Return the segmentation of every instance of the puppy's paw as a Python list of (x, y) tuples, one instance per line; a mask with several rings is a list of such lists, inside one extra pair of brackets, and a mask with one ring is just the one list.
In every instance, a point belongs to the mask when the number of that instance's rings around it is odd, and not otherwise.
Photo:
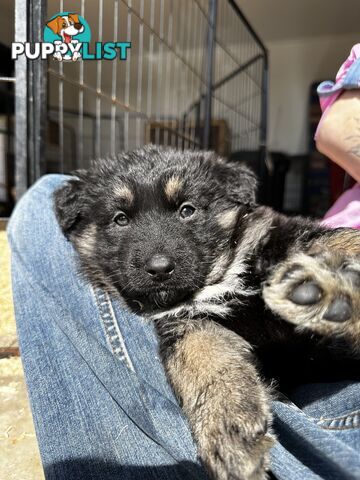
[(324, 250), (322, 252), (316, 251), (309, 255), (302, 253), (295, 254), (276, 269), (263, 289), (263, 296), (268, 306), (283, 318), (297, 325), (325, 335), (337, 335), (346, 337), (352, 344), (356, 350), (360, 350), (360, 255), (344, 251)]
[(63, 59), (62, 54), (59, 52), (55, 52), (53, 55), (53, 57), (57, 60), (61, 62)]
[(268, 406), (260, 402), (256, 403), (250, 400), (247, 404), (239, 405), (229, 403), (220, 416), (210, 414), (207, 421), (203, 423), (203, 428), (199, 440), (199, 453), (203, 462), (213, 479), (220, 480), (264, 480), (268, 478), (267, 473), (269, 466), (269, 451), (275, 441), (271, 433), (269, 427), (271, 420)]
[(81, 54), (80, 52), (76, 52), (76, 50), (73, 54), (72, 59), (72, 61), (77, 61), (80, 57), (81, 59)]

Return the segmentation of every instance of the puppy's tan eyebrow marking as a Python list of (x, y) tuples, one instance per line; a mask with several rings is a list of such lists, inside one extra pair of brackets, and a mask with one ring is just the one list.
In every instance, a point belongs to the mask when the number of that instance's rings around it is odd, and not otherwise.
[(220, 226), (225, 229), (230, 229), (234, 227), (237, 219), (238, 213), (238, 208), (234, 208), (217, 215), (217, 221)]
[(74, 237), (74, 243), (76, 244), (79, 251), (81, 254), (88, 256), (92, 255), (95, 249), (96, 245), (96, 237), (97, 229), (96, 224), (91, 223), (79, 236)]
[(164, 189), (165, 193), (166, 196), (168, 200), (173, 200), (174, 198), (181, 188), (183, 183), (181, 179), (180, 178), (176, 176), (172, 176), (167, 182)]
[(134, 194), (127, 185), (116, 185), (113, 191), (113, 192), (116, 196), (117, 197), (126, 201), (130, 204), (132, 204), (134, 200)]

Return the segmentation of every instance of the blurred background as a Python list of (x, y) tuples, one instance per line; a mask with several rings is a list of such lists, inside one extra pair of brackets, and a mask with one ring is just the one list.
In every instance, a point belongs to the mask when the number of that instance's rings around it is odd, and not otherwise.
[[(289, 214), (300, 213), (320, 218), (342, 191), (344, 173), (315, 151), (313, 136), (321, 114), (315, 88), (323, 79), (333, 79), (340, 65), (356, 42), (360, 4), (357, 0), (347, 0), (346, 7), (334, 0), (301, 1), (275, 0), (268, 2), (249, 0), (2, 0), (0, 8), (0, 49), (1, 55), (0, 80), (0, 216), (5, 217), (10, 214), (16, 200), (42, 173), (67, 172), (86, 167), (91, 159), (151, 143), (194, 149), (209, 148), (233, 160), (249, 164), (260, 176), (259, 200)], [(11, 41), (41, 41), (46, 20), (62, 10), (80, 13), (90, 25), (92, 34), (91, 49), (96, 41), (132, 41), (128, 60), (60, 62), (54, 59), (27, 61), (24, 57), (12, 62), (10, 52)]]

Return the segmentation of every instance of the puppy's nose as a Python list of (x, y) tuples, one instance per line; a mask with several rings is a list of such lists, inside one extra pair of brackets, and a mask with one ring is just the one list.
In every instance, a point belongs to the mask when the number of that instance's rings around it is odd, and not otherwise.
[(173, 272), (175, 268), (175, 263), (169, 256), (162, 254), (155, 254), (146, 261), (145, 265), (145, 269), (148, 274), (155, 280), (163, 280), (169, 278)]
[(80, 30), (82, 28), (82, 24), (80, 23), (75, 23), (74, 25), (75, 29)]

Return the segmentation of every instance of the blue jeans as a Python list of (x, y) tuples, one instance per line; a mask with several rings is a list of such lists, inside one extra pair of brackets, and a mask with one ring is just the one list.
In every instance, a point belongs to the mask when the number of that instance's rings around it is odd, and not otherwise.
[[(19, 202), (10, 221), (8, 231), (12, 254), (13, 291), (20, 348), (40, 450), (46, 478), (59, 480), (96, 479), (148, 480), (153, 479), (206, 479), (207, 475), (199, 461), (188, 425), (166, 380), (157, 350), (157, 340), (152, 324), (124, 310), (119, 301), (110, 298), (105, 292), (94, 289), (78, 275), (75, 251), (59, 230), (52, 207), (52, 192), (67, 178), (60, 175), (48, 175), (39, 180)], [(289, 480), (320, 479), (360, 479), (360, 384), (345, 380), (341, 383), (304, 385), (294, 390), (288, 402), (274, 401), (273, 408), (278, 441), (272, 450), (272, 472), (276, 478)]]

